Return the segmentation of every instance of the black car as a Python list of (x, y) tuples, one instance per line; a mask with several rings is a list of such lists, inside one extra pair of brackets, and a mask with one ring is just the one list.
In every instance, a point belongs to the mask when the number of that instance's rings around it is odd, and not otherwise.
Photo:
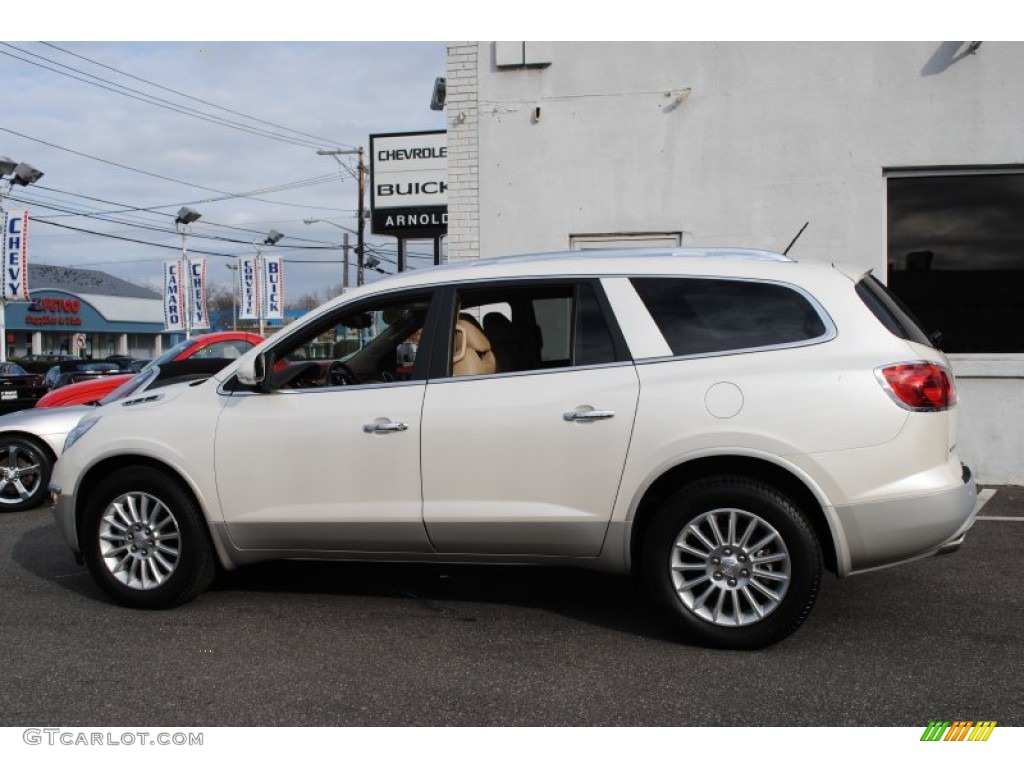
[(103, 360), (106, 362), (113, 362), (121, 367), (122, 372), (127, 372), (138, 373), (150, 360), (137, 358), (127, 355), (109, 355)]
[(33, 373), (45, 374), (53, 365), (59, 362), (80, 360), (79, 356), (69, 354), (31, 354), (11, 360), (28, 372)]
[(62, 361), (55, 364), (47, 370), (44, 381), (47, 389), (52, 390), (70, 384), (107, 376), (126, 373), (116, 362), (77, 359), (79, 360)]
[(39, 398), (45, 394), (48, 390), (41, 375), (26, 372), (19, 364), (12, 362), (2, 362), (0, 366), (0, 412), (9, 412), (34, 407)]

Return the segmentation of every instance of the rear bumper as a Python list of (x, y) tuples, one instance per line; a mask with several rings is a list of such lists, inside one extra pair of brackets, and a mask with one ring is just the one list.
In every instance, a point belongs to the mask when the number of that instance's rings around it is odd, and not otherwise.
[(968, 529), (973, 525), (977, 512), (977, 493), (974, 480), (969, 470), (965, 468), (962, 484), (933, 493), (850, 506), (837, 507), (836, 511), (846, 538), (850, 556), (850, 574), (898, 564), (930, 555), (956, 551), (962, 543)]

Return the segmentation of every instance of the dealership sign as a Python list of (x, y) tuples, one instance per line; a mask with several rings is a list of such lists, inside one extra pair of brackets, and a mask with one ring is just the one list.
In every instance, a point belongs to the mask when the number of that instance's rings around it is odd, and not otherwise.
[(412, 239), (441, 237), (447, 233), (447, 136), (445, 130), (413, 133), (376, 134), (370, 136), (371, 160), (371, 217), (373, 234)]
[(3, 272), (3, 300), (8, 301), (29, 301), (27, 249), (28, 245), (28, 211), (11, 211), (5, 213), (0, 211), (0, 220), (3, 226), (2, 242), (0, 240), (0, 254), (2, 254)]
[(261, 256), (239, 259), (238, 306), (238, 318), (243, 320), (270, 319), (284, 319), (284, 288), (283, 283), (284, 265), (282, 256)]
[(189, 329), (198, 329), (202, 330), (209, 329), (209, 319), (206, 300), (206, 258), (199, 258), (186, 261), (188, 270), (189, 307), (191, 317)]
[(284, 315), (283, 308), (284, 295), (283, 282), (283, 258), (279, 256), (263, 256), (263, 273), (264, 319), (283, 319)]
[(259, 316), (260, 296), (260, 288), (257, 267), (257, 259), (253, 257), (239, 259), (238, 312), (239, 319), (257, 320)]
[(164, 287), (163, 291), (164, 309), (164, 326), (167, 331), (185, 331), (184, 314), (184, 292), (182, 276), (183, 260), (166, 260), (164, 264)]

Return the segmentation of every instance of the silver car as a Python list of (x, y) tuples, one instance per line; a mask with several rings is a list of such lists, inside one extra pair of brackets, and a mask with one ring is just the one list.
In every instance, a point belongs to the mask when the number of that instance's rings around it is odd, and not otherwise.
[(225, 358), (174, 362), (150, 368), (129, 380), (95, 404), (88, 405), (30, 409), (0, 416), (0, 512), (25, 510), (39, 506), (45, 497), (53, 466), (63, 449), (66, 436), (84, 415), (95, 412), (97, 407), (148, 389), (208, 377), (230, 362)]

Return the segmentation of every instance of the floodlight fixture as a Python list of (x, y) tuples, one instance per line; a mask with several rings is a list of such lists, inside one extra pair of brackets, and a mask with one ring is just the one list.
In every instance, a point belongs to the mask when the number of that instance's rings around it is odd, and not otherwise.
[(23, 186), (27, 186), (36, 182), (43, 177), (44, 173), (35, 168), (27, 163), (22, 162), (17, 164), (13, 171), (11, 179), (12, 184)]
[(175, 224), (180, 224), (187, 225), (193, 223), (201, 218), (201, 214), (197, 211), (186, 206), (180, 209), (175, 220)]
[(436, 111), (444, 110), (446, 102), (446, 78), (439, 77), (435, 79), (430, 105), (430, 109)]
[(280, 241), (284, 236), (283, 234), (279, 232), (272, 228), (264, 241), (264, 245), (274, 245)]

